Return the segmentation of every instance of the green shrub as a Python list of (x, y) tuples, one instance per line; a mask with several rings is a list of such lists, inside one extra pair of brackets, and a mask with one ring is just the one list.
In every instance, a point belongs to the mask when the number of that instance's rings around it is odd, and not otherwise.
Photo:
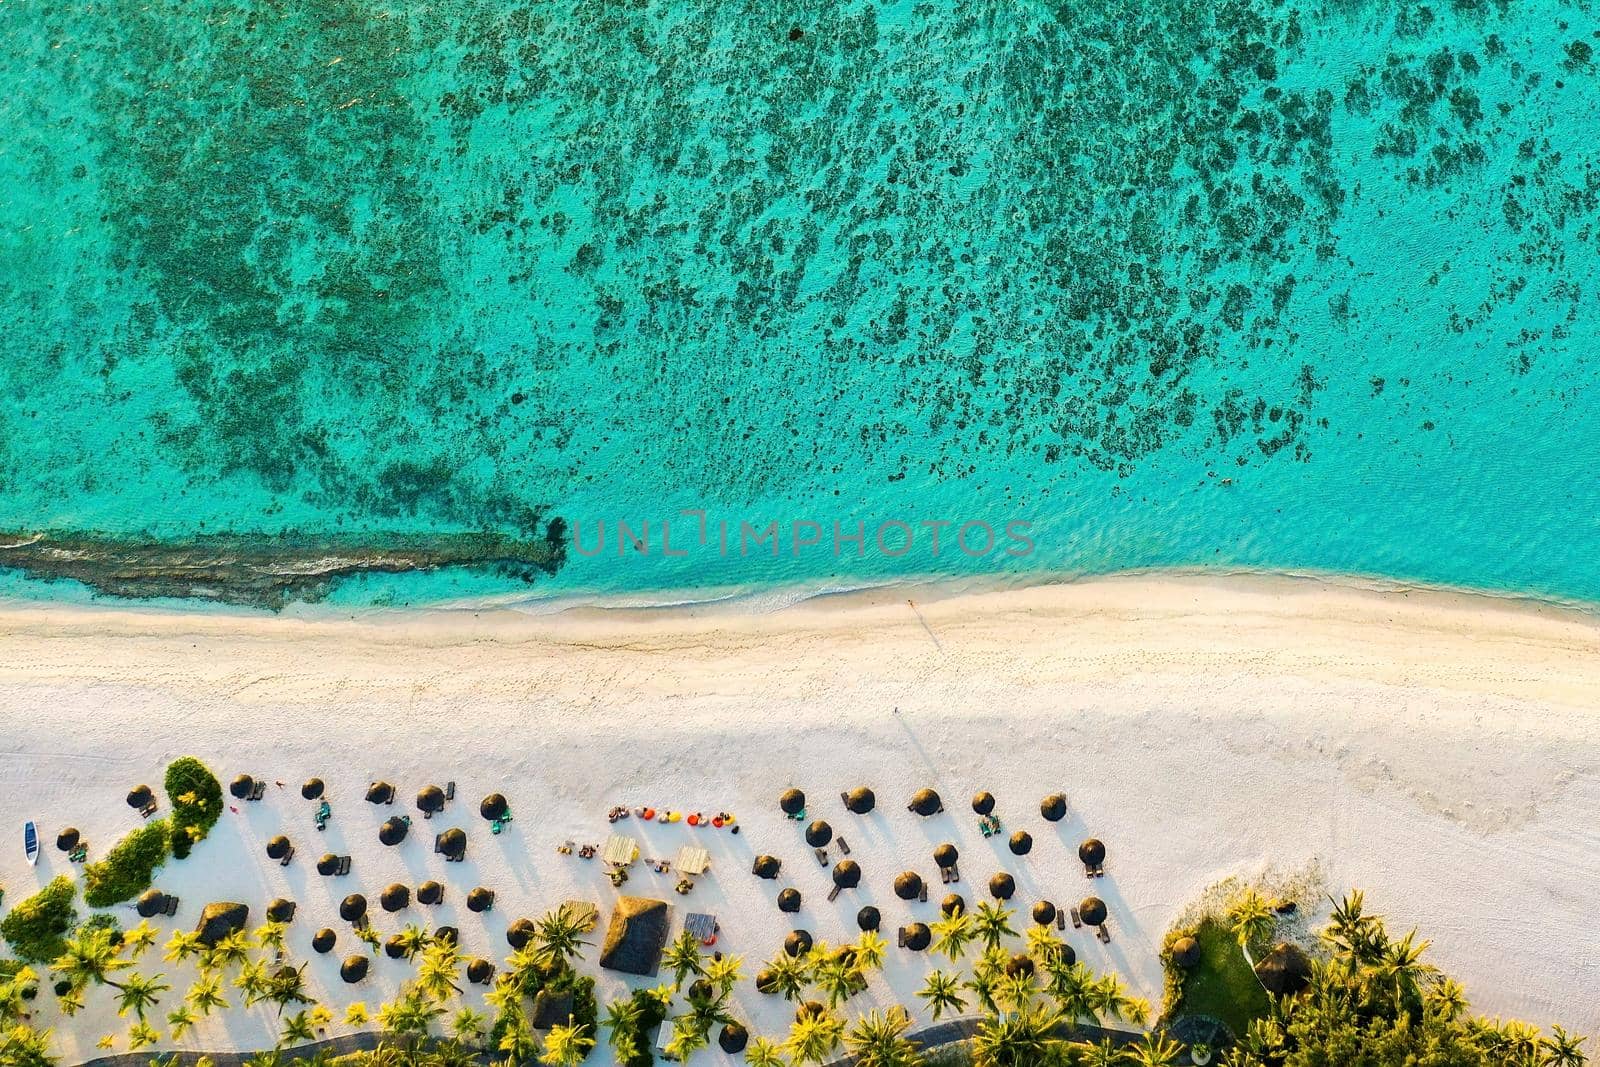
[(213, 773), (198, 759), (186, 756), (173, 761), (166, 771), (164, 786), (172, 809), (171, 822), (171, 849), (174, 856), (181, 859), (187, 856), (192, 845), (203, 839), (219, 818), (223, 807), (222, 786)]
[(128, 834), (114, 846), (102, 861), (87, 865), (85, 869), (85, 900), (91, 906), (104, 907), (129, 900), (150, 887), (154, 872), (166, 860), (169, 850), (170, 831), (166, 820), (156, 820)]
[(21, 960), (31, 963), (46, 963), (59, 957), (65, 950), (65, 937), (77, 923), (78, 913), (74, 906), (76, 887), (71, 877), (63, 875), (55, 878), (37, 893), (19, 902), (0, 922), (0, 933)]

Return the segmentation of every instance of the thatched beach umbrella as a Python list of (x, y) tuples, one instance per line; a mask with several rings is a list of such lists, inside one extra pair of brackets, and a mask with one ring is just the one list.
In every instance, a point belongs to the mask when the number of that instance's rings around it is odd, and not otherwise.
[(459, 931), (455, 926), (444, 925), (436, 928), (433, 932), (433, 940), (441, 944), (458, 945), (460, 938)]
[(958, 849), (951, 843), (945, 842), (936, 847), (933, 853), (933, 857), (937, 866), (941, 869), (955, 868), (959, 858)]
[(967, 907), (965, 899), (961, 894), (953, 892), (946, 895), (940, 905), (941, 914), (948, 917), (965, 912)]
[(339, 914), (342, 919), (348, 922), (355, 923), (365, 917), (368, 905), (365, 897), (360, 894), (350, 894), (343, 899), (339, 907)]
[(1104, 924), (1108, 914), (1106, 906), (1099, 897), (1086, 897), (1080, 903), (1079, 908), (1080, 918), (1085, 924), (1098, 927)]
[(770, 969), (761, 969), (754, 978), (754, 985), (757, 991), (765, 995), (772, 995), (776, 990), (776, 978)]
[(865, 815), (874, 810), (876, 801), (874, 792), (870, 788), (858, 787), (849, 792), (846, 797), (846, 807), (850, 812), (860, 815)]
[(786, 936), (784, 944), (784, 951), (791, 957), (799, 957), (809, 952), (813, 944), (813, 939), (809, 932), (803, 929), (796, 929)]
[(80, 833), (76, 828), (68, 827), (59, 832), (56, 841), (56, 847), (63, 852), (70, 852), (78, 846), (80, 839)]
[(1171, 959), (1174, 964), (1184, 969), (1192, 969), (1201, 962), (1202, 954), (1200, 946), (1196, 938), (1189, 936), (1184, 936), (1175, 940), (1172, 944), (1170, 950)]
[(406, 837), (409, 831), (409, 824), (403, 819), (399, 817), (391, 817), (381, 824), (378, 837), (381, 843), (386, 846), (395, 846), (401, 843)]
[(480, 802), (480, 814), (485, 820), (493, 822), (503, 818), (508, 813), (509, 808), (505, 797), (499, 793), (491, 793)]
[(149, 786), (141, 784), (130, 790), (126, 797), (126, 801), (129, 807), (136, 809), (141, 809), (149, 805), (153, 800), (153, 794)]
[(483, 913), (492, 909), (495, 897), (494, 892), (484, 887), (480, 886), (471, 890), (467, 897), (467, 906), (470, 912)]
[(436, 905), (442, 902), (444, 894), (444, 886), (437, 881), (429, 880), (418, 886), (416, 897), (419, 904), (430, 906)]
[(808, 825), (805, 832), (805, 839), (808, 845), (815, 847), (824, 847), (832, 840), (833, 834), (831, 827), (826, 821), (818, 820)]
[(390, 959), (401, 959), (406, 957), (408, 952), (407, 940), (398, 934), (389, 936), (385, 944), (384, 949), (386, 956)]
[(332, 853), (325, 853), (317, 860), (316, 869), (319, 875), (330, 876), (337, 874), (339, 866), (339, 857)]
[(1089, 867), (1099, 866), (1104, 862), (1106, 855), (1105, 845), (1099, 839), (1089, 838), (1082, 842), (1078, 849), (1079, 860)]
[(819, 1001), (807, 1001), (800, 1004), (796, 1009), (794, 1018), (797, 1023), (803, 1023), (809, 1020), (824, 1018), (828, 1013), (828, 1008)]
[(311, 943), (314, 951), (320, 954), (326, 954), (336, 946), (337, 938), (336, 932), (329, 928), (322, 928), (314, 936)]
[(920, 875), (912, 871), (905, 871), (896, 877), (894, 884), (894, 893), (899, 899), (908, 901), (917, 899), (924, 889), (924, 883)]
[(290, 853), (292, 846), (288, 838), (282, 835), (276, 835), (267, 842), (265, 851), (269, 858), (280, 861)]
[(1288, 942), (1280, 942), (1262, 959), (1255, 965), (1255, 973), (1269, 993), (1279, 996), (1293, 996), (1305, 990), (1311, 984), (1312, 970), (1311, 961), (1298, 946)]
[(753, 873), (759, 878), (770, 880), (777, 878), (781, 867), (781, 861), (774, 857), (764, 854), (757, 857), (753, 866)]
[(1005, 970), (1007, 975), (1013, 977), (1021, 976), (1026, 977), (1032, 977), (1035, 972), (1035, 962), (1026, 953), (1017, 953), (1007, 962)]
[(410, 888), (403, 884), (395, 883), (387, 887), (380, 895), (380, 905), (385, 912), (392, 913), (405, 909), (410, 906), (411, 895)]
[(904, 947), (912, 951), (924, 951), (931, 942), (931, 931), (927, 925), (919, 922), (915, 922), (901, 928), (904, 943)]
[(836, 864), (833, 869), (832, 876), (834, 884), (842, 889), (850, 889), (858, 886), (861, 878), (861, 871), (859, 865), (853, 860), (845, 859)]
[(536, 931), (535, 924), (530, 920), (524, 917), (516, 920), (508, 929), (506, 933), (507, 942), (513, 950), (519, 951), (530, 942)]
[(418, 792), (416, 800), (416, 806), (418, 810), (426, 814), (439, 813), (445, 808), (445, 793), (440, 787), (430, 784)]
[(1008, 844), (1009, 849), (1013, 855), (1022, 856), (1026, 855), (1032, 850), (1033, 840), (1031, 835), (1024, 831), (1019, 830), (1013, 833), (1010, 838)]
[(395, 795), (395, 789), (391, 784), (381, 781), (371, 783), (365, 795), (365, 799), (370, 803), (377, 805), (384, 805), (392, 803)]
[(470, 983), (481, 985), (488, 985), (493, 979), (495, 972), (495, 965), (490, 961), (481, 957), (474, 959), (468, 964), (466, 974)]
[(984, 791), (974, 795), (971, 802), (972, 810), (980, 816), (988, 816), (995, 808), (995, 798), (991, 793)]
[(907, 808), (920, 816), (927, 817), (943, 811), (942, 802), (938, 794), (931, 789), (924, 788), (915, 793)]
[(988, 886), (991, 896), (998, 900), (1006, 900), (1011, 898), (1015, 891), (1015, 881), (1009, 873), (999, 872), (990, 878)]
[(296, 911), (296, 906), (295, 902), (282, 898), (277, 898), (268, 904), (266, 911), (266, 917), (270, 922), (279, 923), (286, 923), (292, 921)]
[(780, 808), (785, 815), (796, 816), (804, 811), (806, 799), (804, 794), (801, 790), (794, 788), (789, 788), (780, 795), (779, 802)]
[(348, 984), (354, 984), (360, 982), (366, 977), (369, 967), (369, 962), (367, 957), (363, 955), (351, 955), (345, 959), (340, 969), (340, 977)]
[(255, 786), (255, 781), (249, 774), (240, 774), (233, 779), (229, 786), (229, 792), (236, 799), (247, 799), (251, 794)]
[(166, 908), (166, 894), (157, 889), (152, 888), (147, 890), (138, 897), (136, 904), (136, 911), (143, 918), (149, 918), (158, 915)]
[(301, 794), (304, 799), (315, 800), (322, 798), (326, 787), (322, 779), (313, 777), (305, 781), (301, 788)]
[(877, 908), (869, 905), (858, 910), (856, 919), (859, 930), (865, 931), (874, 931), (878, 929), (881, 923), (881, 914)]
[(785, 913), (797, 913), (802, 907), (802, 897), (799, 891), (791, 887), (781, 891), (777, 898), (777, 905), (780, 912)]
[(1040, 808), (1041, 814), (1047, 821), (1056, 822), (1064, 818), (1067, 811), (1067, 799), (1064, 794), (1057, 793), (1046, 796), (1042, 799)]
[(723, 1025), (718, 1037), (719, 1048), (725, 1053), (731, 1056), (741, 1053), (747, 1045), (749, 1036), (746, 1028), (736, 1021), (729, 1021)]
[(436, 842), (436, 850), (450, 860), (459, 860), (464, 857), (467, 847), (467, 837), (463, 829), (457, 828), (451, 828), (439, 836)]
[(1031, 912), (1032, 918), (1035, 923), (1042, 926), (1047, 926), (1054, 922), (1057, 914), (1057, 910), (1054, 904), (1047, 900), (1041, 900), (1034, 904)]

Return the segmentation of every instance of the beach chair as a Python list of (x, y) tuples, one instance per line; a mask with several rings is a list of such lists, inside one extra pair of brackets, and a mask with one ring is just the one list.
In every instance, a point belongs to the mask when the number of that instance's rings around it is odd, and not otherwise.
[(924, 881), (921, 885), (918, 900), (925, 903), (928, 898), (926, 883)]
[(164, 898), (164, 905), (162, 911), (163, 916), (171, 917), (175, 915), (179, 904), (179, 899), (176, 895), (167, 894)]
[(291, 862), (295, 853), (295, 848), (291, 845), (287, 852), (280, 861), (280, 866), (284, 866), (287, 867)]
[(148, 818), (156, 812), (157, 808), (157, 802), (153, 799), (144, 807), (139, 809), (139, 813), (142, 818)]
[(456, 783), (452, 780), (447, 782), (445, 789), (445, 796), (446, 802), (454, 800), (456, 788)]
[(900, 927), (898, 933), (898, 943), (897, 947), (904, 948), (906, 945), (907, 936), (905, 927)]
[(1104, 943), (1109, 944), (1111, 940), (1108, 927), (1102, 924), (1097, 930), (1096, 936), (1098, 940)]
[(68, 854), (68, 861), (74, 863), (81, 863), (86, 862), (87, 852), (87, 843), (79, 842), (81, 843)]
[(950, 868), (950, 883), (959, 883), (961, 879), (960, 880), (959, 868), (957, 864), (952, 864)]
[(720, 927), (714, 915), (703, 913), (691, 913), (686, 916), (685, 923), (685, 930), (693, 936), (704, 946), (711, 946), (716, 942)]
[(348, 875), (351, 869), (352, 857), (347, 855), (338, 858), (338, 862), (334, 873), (338, 876)]
[(950, 883), (950, 868), (946, 867), (940, 867), (941, 881), (944, 885)]
[(832, 887), (827, 897), (828, 902), (833, 902), (837, 899), (841, 892), (841, 886), (835, 884)]
[(814, 849), (814, 853), (821, 867), (827, 867), (829, 863), (827, 852), (825, 848), (818, 847)]
[(256, 781), (248, 797), (249, 801), (259, 801), (263, 799), (266, 784), (265, 781)]
[(1082, 925), (1079, 909), (1073, 906), (1070, 910), (1071, 921), (1074, 929), (1080, 929)]
[(1066, 914), (1065, 910), (1058, 909), (1056, 913), (1056, 928), (1060, 931), (1065, 930)]
[(848, 856), (851, 854), (851, 850), (846, 840), (841, 836), (835, 838), (835, 842), (843, 855)]

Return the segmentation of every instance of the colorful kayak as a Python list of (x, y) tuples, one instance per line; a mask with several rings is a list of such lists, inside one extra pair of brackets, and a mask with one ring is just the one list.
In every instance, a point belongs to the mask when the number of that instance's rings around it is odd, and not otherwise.
[(24, 844), (27, 861), (31, 865), (36, 864), (39, 853), (39, 841), (35, 822), (27, 821), (24, 828)]

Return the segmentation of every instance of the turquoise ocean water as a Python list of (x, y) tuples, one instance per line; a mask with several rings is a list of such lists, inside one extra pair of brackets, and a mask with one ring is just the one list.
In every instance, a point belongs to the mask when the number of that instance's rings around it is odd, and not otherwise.
[[(1148, 567), (1303, 568), (1600, 602), (1600, 22), (1589, 4), (1549, 0), (1032, 2), (621, 2), (610, 0), (256, 3), (6, 1), (0, 21), (0, 528), (181, 539), (205, 532), (385, 534), (489, 529), (531, 535), (559, 516), (588, 548), (603, 522), (610, 549), (535, 581), (499, 571), (347, 580), (332, 596), (337, 605), (604, 594), (673, 600), (719, 591), (842, 588), (912, 576), (1020, 580)], [(1030, 554), (933, 552), (922, 521), (1029, 525)], [(686, 508), (732, 523), (736, 545), (663, 556), (659, 527)], [(781, 555), (737, 552), (738, 522), (786, 529)], [(912, 550), (891, 556), (870, 543), (883, 522), (913, 524)], [(6, 593), (81, 599), (81, 588), (8, 577)], [(648, 553), (617, 553), (616, 522), (651, 526)], [(868, 550), (830, 551), (834, 524), (868, 527)], [(823, 545), (793, 553), (786, 532), (803, 520), (823, 526)]]

